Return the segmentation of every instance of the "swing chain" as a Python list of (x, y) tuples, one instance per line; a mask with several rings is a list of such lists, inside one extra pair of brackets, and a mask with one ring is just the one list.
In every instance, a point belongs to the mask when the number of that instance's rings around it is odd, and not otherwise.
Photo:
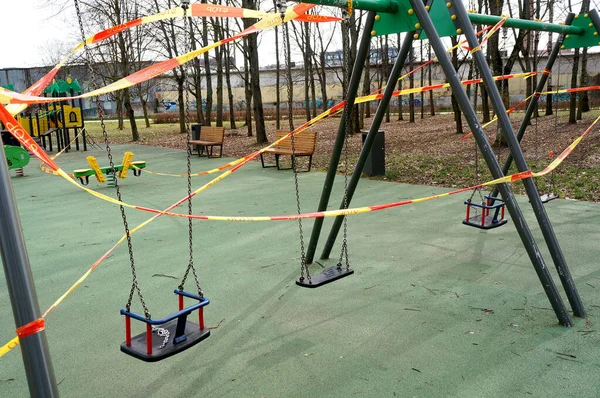
[(153, 326), (152, 327), (152, 332), (156, 332), (157, 336), (160, 337), (164, 337), (163, 343), (159, 346), (159, 349), (163, 349), (167, 344), (169, 340), (170, 334), (169, 330), (164, 328)]
[[(348, 180), (349, 158), (349, 134), (351, 127), (351, 111), (354, 104), (351, 105), (347, 103), (345, 108), (347, 109), (345, 123), (344, 152), (344, 185), (343, 206), (344, 210), (348, 208)], [(343, 261), (345, 260), (346, 270), (350, 270), (347, 242), (347, 215), (343, 215), (343, 239), (337, 269), (341, 270)], [(351, 77), (350, 56), (348, 46), (344, 46), (343, 50), (344, 52), (344, 60), (346, 72), (346, 82), (347, 86)], [(342, 22), (348, 25), (347, 31), (349, 32), (350, 19), (351, 15), (350, 15)]]
[[(190, 119), (191, 121), (189, 105), (189, 82), (187, 78), (186, 66), (181, 66), (182, 79), (185, 81), (185, 122), (186, 136), (187, 158), (187, 190), (188, 196), (187, 200), (188, 204), (188, 215), (192, 216), (192, 198), (191, 175), (191, 162), (192, 148), (190, 144), (191, 138)], [(183, 277), (181, 283), (178, 287), (179, 291), (184, 291), (184, 285), (190, 270), (192, 271), (198, 292), (199, 297), (203, 297), (203, 292), (200, 285), (195, 267), (194, 268), (193, 251), (193, 231), (192, 218), (188, 216), (188, 229), (189, 251), (189, 262)], [(188, 32), (188, 26), (189, 20), (188, 13), (189, 1), (182, 1), (182, 7), (185, 11), (184, 22), (184, 31), (186, 35)], [(193, 41), (193, 36), (189, 38)]]
[[(286, 61), (286, 65), (288, 72), (286, 75), (287, 82), (288, 104), (288, 117), (290, 121), (290, 127), (292, 127), (293, 113), (291, 97), (291, 86), (293, 82), (289, 80), (289, 73), (291, 53), (290, 49), (288, 46), (289, 32), (289, 28), (287, 23), (283, 23), (284, 37), (283, 41), (284, 45), (284, 57)], [(301, 257), (301, 275), (299, 280), (303, 282), (306, 278), (311, 283), (311, 276), (306, 261), (306, 257), (303, 232), (302, 219), (298, 217), (298, 224), (300, 241)], [(300, 194), (299, 190), (298, 173), (296, 167), (294, 155), (296, 151), (295, 146), (295, 135), (292, 129), (290, 140), (291, 138), (292, 158), (291, 156), (292, 169), (294, 177), (297, 213), (301, 214)], [(285, 14), (285, 9), (283, 3), (278, 3), (280, 10), (282, 22), (284, 22)]]
[[(124, 208), (121, 204), (120, 210), (124, 226), (128, 249), (130, 259), (130, 263), (132, 275), (132, 285), (126, 306), (126, 310), (130, 311), (134, 293), (136, 290), (140, 299), (146, 319), (150, 319), (151, 315), (147, 307), (142, 293), (138, 283), (137, 278), (134, 259), (132, 246), (130, 232)], [(121, 203), (122, 199), (112, 155), (104, 118), (105, 114), (98, 97), (95, 101), (100, 122), (109, 162), (109, 168), (108, 173), (112, 173), (116, 190), (117, 198)], [(83, 21), (78, 0), (74, 0), (75, 7), (82, 39), (84, 44), (85, 60), (92, 79), (91, 84), (95, 85), (93, 78), (96, 74), (92, 65), (89, 49), (86, 42), (86, 38), (83, 25)]]

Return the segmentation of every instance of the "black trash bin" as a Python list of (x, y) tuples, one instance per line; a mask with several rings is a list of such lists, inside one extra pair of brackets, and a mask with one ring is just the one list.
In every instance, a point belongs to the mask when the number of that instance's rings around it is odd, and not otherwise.
[[(376, 135), (370, 152), (367, 158), (363, 171), (366, 174), (370, 176), (381, 176), (385, 175), (385, 136), (384, 131), (379, 131)], [(363, 146), (369, 131), (362, 131), (362, 140)]]
[[(201, 127), (204, 125), (201, 123), (197, 123), (199, 124), (193, 124), (192, 127), (192, 140), (200, 140), (200, 135)], [(199, 152), (199, 145), (195, 145), (196, 152)]]

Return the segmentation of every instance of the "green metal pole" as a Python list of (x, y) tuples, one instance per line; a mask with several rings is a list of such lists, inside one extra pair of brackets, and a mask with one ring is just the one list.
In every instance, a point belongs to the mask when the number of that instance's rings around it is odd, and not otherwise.
[[(511, 27), (521, 29), (534, 30), (566, 34), (584, 35), (584, 29), (579, 27), (566, 25), (548, 23), (535, 21), (509, 18), (503, 23), (503, 27)], [(490, 25), (494, 25), (502, 20), (504, 17), (470, 13), (469, 12), (468, 17), (471, 22), (475, 24)]]
[[(305, 0), (306, 3), (343, 8), (348, 8), (349, 5), (355, 9), (371, 11), (394, 14), (400, 10), (399, 1), (391, 0)], [(511, 18), (507, 18), (503, 26), (521, 29), (534, 30), (566, 34), (584, 35), (584, 29), (580, 27), (570, 26), (558, 24)], [(468, 13), (468, 17), (473, 24), (490, 25), (495, 25), (504, 18), (500, 16), (495, 16), (472, 13)]]
[[(6, 283), (14, 316), (15, 324), (17, 328), (39, 319), (41, 315), (22, 228), (18, 213), (16, 201), (3, 149), (0, 153), (0, 257), (2, 261), (6, 279)], [(45, 331), (42, 331), (20, 338), (21, 352), (30, 393), (31, 397), (51, 398), (59, 396)], [(0, 137), (0, 147), (3, 141)]]
[[(356, 58), (353, 67), (346, 95), (346, 103), (341, 118), (335, 142), (331, 154), (329, 167), (327, 172), (317, 211), (323, 211), (327, 209), (341, 154), (344, 145), (345, 135), (350, 133), (346, 131), (346, 121), (352, 117), (352, 113), (365, 62), (368, 62), (368, 50), (376, 13), (370, 10), (365, 21)], [(313, 261), (324, 219), (316, 217), (313, 227), (306, 255), (306, 263), (310, 265)]]
[(343, 8), (348, 8), (349, 4), (354, 9), (395, 14), (399, 9), (398, 3), (396, 1), (386, 0), (316, 0), (309, 0), (311, 1), (306, 1), (306, 3)]
[[(460, 78), (449, 59), (446, 50), (424, 5), (420, 0), (409, 0), (429, 40), (460, 107), (463, 112), (480, 150), (493, 177), (498, 178), (503, 176), (501, 169), (485, 133), (460, 82)], [(519, 235), (560, 324), (566, 326), (572, 326), (572, 321), (556, 287), (518, 204), (508, 183), (502, 183), (500, 187), (500, 191)], [(477, 51), (473, 55), (490, 95), (490, 100), (499, 116), (506, 115), (499, 93), (493, 82), (491, 72), (484, 59), (478, 58), (481, 52)], [(478, 45), (473, 29), (468, 20), (467, 13), (462, 2), (458, 1), (454, 5), (450, 3), (452, 10), (469, 41), (469, 45), (473, 48)], [(507, 130), (503, 119), (499, 119), (502, 123), (503, 130)]]

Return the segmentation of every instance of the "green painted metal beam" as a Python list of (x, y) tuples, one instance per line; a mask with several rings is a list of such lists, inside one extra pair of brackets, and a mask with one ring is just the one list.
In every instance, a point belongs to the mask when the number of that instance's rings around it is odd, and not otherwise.
[[(580, 35), (584, 35), (584, 29), (576, 26), (572, 26), (527, 20), (508, 18), (503, 25), (505, 27), (511, 27), (520, 29), (535, 30), (558, 33), (562, 33)], [(503, 17), (486, 15), (481, 14), (469, 13), (468, 15), (470, 21), (476, 24), (489, 25), (494, 25), (503, 19)]]
[[(307, 0), (303, 2), (327, 6), (331, 6), (343, 8), (347, 8), (349, 4), (355, 9), (373, 11), (383, 13), (396, 14), (404, 8), (411, 8), (409, 2), (404, 0)], [(570, 26), (536, 21), (508, 18), (503, 26), (521, 29), (535, 30), (565, 34), (572, 34), (581, 36), (585, 34), (585, 29), (578, 26)], [(494, 25), (503, 19), (504, 17), (470, 13), (469, 18), (474, 24), (490, 25)], [(442, 0), (436, 0), (437, 3)], [(412, 30), (412, 23), (410, 27)]]
[(310, 0), (305, 3), (344, 8), (348, 8), (350, 4), (354, 10), (355, 9), (395, 14), (398, 10), (398, 2), (394, 0), (350, 0), (352, 1), (344, 0)]

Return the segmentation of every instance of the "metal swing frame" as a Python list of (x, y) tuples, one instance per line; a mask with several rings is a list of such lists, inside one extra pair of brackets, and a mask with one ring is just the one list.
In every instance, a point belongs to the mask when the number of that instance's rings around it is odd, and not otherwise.
[[(147, 309), (136, 281), (135, 270), (132, 265), (133, 279), (132, 289), (126, 309), (121, 309), (120, 313), (125, 316), (126, 340), (121, 345), (121, 351), (138, 359), (148, 362), (156, 362), (179, 353), (197, 344), (210, 336), (210, 330), (205, 327), (203, 308), (211, 302), (203, 295), (194, 266), (193, 253), (193, 235), (192, 218), (188, 218), (189, 263), (180, 285), (173, 292), (178, 295), (179, 311), (159, 320), (152, 320), (150, 314)], [(191, 160), (192, 152), (189, 109), (189, 90), (186, 90), (186, 123), (187, 173), (188, 215), (192, 215)], [(140, 315), (130, 311), (131, 300), (135, 289), (137, 289), (146, 315)], [(184, 291), (184, 284), (191, 269), (198, 289), (198, 294), (194, 294)], [(131, 318), (141, 321), (146, 323), (146, 331), (133, 337), (131, 335)], [(189, 7), (189, 0), (182, 0), (182, 7), (186, 13), (184, 17), (184, 32), (188, 31), (188, 20), (187, 11)], [(198, 324), (187, 320), (188, 315), (198, 309)], [(184, 308), (184, 296), (198, 301), (198, 303)], [(163, 343), (153, 339), (152, 331), (158, 331), (160, 337), (164, 337)], [(172, 335), (172, 343), (168, 342)], [(184, 80), (186, 73), (183, 68)]]
[[(328, 205), (342, 148), (344, 133), (344, 122), (350, 115), (354, 104), (371, 34), (376, 35), (373, 22), (389, 15), (397, 16), (398, 21), (406, 17), (406, 12), (418, 21), (413, 30), (407, 33), (376, 112), (348, 187), (347, 198), (339, 208), (344, 209), (349, 205), (395, 87), (414, 40), (421, 38), (421, 34), (425, 33), (431, 45), (473, 134), (476, 142), (494, 179), (507, 175), (511, 163), (514, 158), (520, 173), (529, 169), (519, 144), (537, 101), (531, 101), (518, 133), (514, 132), (489, 67), (481, 51), (473, 51), (473, 59), (480, 73), (499, 121), (499, 125), (510, 149), (510, 155), (503, 168), (495, 158), (490, 144), (462, 86), (458, 75), (447, 56), (437, 28), (429, 14), (433, 1), (429, 0), (424, 4), (422, 0), (363, 0), (353, 2), (353, 8), (369, 11), (366, 20), (346, 98), (346, 104), (334, 146), (317, 211), (325, 211)], [(572, 327), (572, 320), (552, 278), (531, 231), (509, 185), (505, 183), (497, 185), (491, 196), (496, 198), (501, 194), (519, 235), (558, 320), (559, 324)], [(560, 33), (549, 59), (546, 69), (549, 73), (565, 39), (579, 47), (597, 45), (598, 41), (594, 37), (600, 30), (600, 17), (595, 9), (582, 16), (586, 25), (571, 26), (576, 15), (570, 13), (564, 25), (508, 18), (504, 21), (504, 26)], [(547, 214), (541, 201), (538, 190), (531, 178), (526, 178), (523, 183), (574, 315), (578, 317), (585, 317), (586, 313)], [(501, 21), (502, 17), (468, 13), (461, 1), (450, 1), (442, 5), (449, 11), (443, 18), (452, 17), (455, 33), (465, 34), (470, 48), (478, 50), (480, 44), (471, 23), (493, 25)], [(318, 218), (314, 222), (306, 258), (307, 265), (313, 262), (324, 219)], [(321, 259), (328, 259), (344, 217), (336, 217), (322, 252)], [(349, 6), (347, 0), (307, 0), (308, 3), (345, 8)], [(541, 92), (547, 80), (545, 72), (539, 80), (536, 93)]]

